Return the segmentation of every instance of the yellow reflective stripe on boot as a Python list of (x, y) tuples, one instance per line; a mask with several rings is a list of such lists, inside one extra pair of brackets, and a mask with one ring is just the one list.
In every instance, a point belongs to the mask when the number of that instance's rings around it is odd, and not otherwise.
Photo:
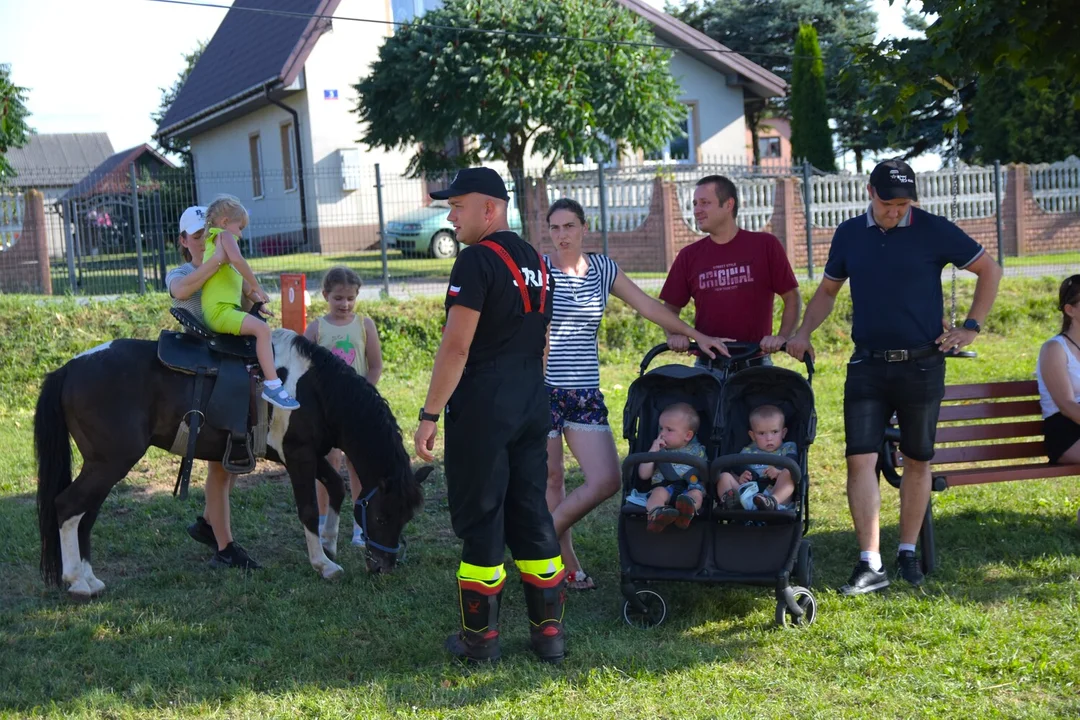
[(496, 587), (502, 584), (505, 580), (505, 568), (503, 564), (492, 567), (478, 566), (466, 563), (462, 561), (457, 572), (457, 579), (460, 581), (473, 581), (481, 583), (489, 587)]
[(523, 581), (540, 586), (547, 586), (557, 579), (561, 579), (560, 575), (565, 575), (565, 567), (560, 555), (549, 559), (539, 560), (514, 560), (522, 576)]

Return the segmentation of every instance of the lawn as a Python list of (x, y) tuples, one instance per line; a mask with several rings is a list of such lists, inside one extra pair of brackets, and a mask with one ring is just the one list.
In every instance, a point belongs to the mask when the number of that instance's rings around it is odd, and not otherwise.
[[(812, 526), (819, 618), (810, 628), (784, 631), (773, 626), (774, 600), (766, 589), (661, 584), (671, 612), (666, 623), (650, 630), (631, 629), (621, 619), (615, 501), (607, 502), (574, 529), (578, 553), (600, 589), (570, 597), (566, 611), (570, 653), (561, 668), (541, 665), (528, 654), (525, 610), (516, 579), (509, 582), (504, 602), (504, 661), (494, 668), (464, 668), (448, 658), (440, 645), (457, 621), (454, 579), (459, 545), (451, 533), (441, 473), (425, 490), (426, 507), (408, 529), (410, 557), (391, 577), (367, 577), (361, 556), (347, 546), (340, 554), (347, 573), (339, 582), (324, 582), (310, 569), (286, 476), (269, 464), (241, 480), (233, 495), (234, 533), (266, 569), (250, 575), (209, 569), (207, 551), (187, 538), (184, 527), (202, 509), (201, 474), (186, 504), (169, 494), (178, 460), (153, 450), (108, 498), (94, 531), (95, 573), (109, 586), (103, 598), (78, 606), (38, 578), (31, 412), (41, 376), (77, 352), (115, 336), (154, 337), (169, 322), (162, 294), (83, 306), (0, 295), (0, 539), (0, 717), (127, 717), (713, 718), (801, 717), (814, 718), (1056, 718), (1080, 716), (1076, 615), (1080, 596), (1080, 491), (1074, 478), (954, 489), (934, 496), (940, 566), (921, 591), (896, 587), (881, 595), (852, 599), (837, 595), (857, 555), (844, 490), (841, 396), (850, 304), (845, 291), (831, 320), (817, 334), (820, 373), (814, 378), (820, 424), (817, 442), (810, 451)], [(950, 364), (949, 382), (1030, 378), (1040, 342), (1056, 331), (1053, 281), (1006, 280), (998, 306), (976, 348), (980, 357)], [(380, 385), (410, 439), (438, 336), (438, 300), (366, 305), (384, 338), (388, 368)], [(602, 382), (617, 437), (621, 438), (621, 412), (641, 353), (660, 337), (615, 303), (602, 330)], [(891, 555), (897, 541), (897, 493), (883, 486), (883, 551)], [(961, 304), (970, 300), (971, 284), (961, 282)]]

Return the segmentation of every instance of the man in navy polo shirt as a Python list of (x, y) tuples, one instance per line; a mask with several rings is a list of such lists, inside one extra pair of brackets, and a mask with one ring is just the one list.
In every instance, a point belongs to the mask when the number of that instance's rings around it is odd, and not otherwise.
[[(895, 411), (901, 434), (900, 451), (904, 454), (897, 574), (916, 587), (924, 580), (914, 550), (929, 498), (934, 440), (945, 375), (943, 352), (962, 348), (974, 341), (994, 301), (1002, 270), (981, 246), (950, 221), (914, 206), (917, 196), (914, 171), (901, 159), (879, 163), (872, 172), (868, 189), (871, 201), (866, 213), (841, 224), (835, 232), (821, 284), (807, 306), (800, 329), (788, 340), (787, 351), (798, 360), (813, 349), (809, 338), (831, 312), (840, 289), (850, 277), (853, 308), (852, 333), (855, 349), (848, 365), (844, 396), (848, 501), (862, 555), (841, 594), (856, 595), (883, 589), (890, 584), (880, 556), (879, 535), (880, 495), (875, 472), (887, 421)], [(942, 271), (949, 263), (978, 275), (972, 307), (962, 327), (943, 327)]]

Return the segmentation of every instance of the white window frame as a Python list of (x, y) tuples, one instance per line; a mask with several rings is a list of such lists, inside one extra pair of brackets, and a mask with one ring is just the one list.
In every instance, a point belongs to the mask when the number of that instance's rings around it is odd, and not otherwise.
[[(782, 146), (782, 138), (778, 135), (769, 135), (767, 136), (759, 136), (758, 141), (759, 145), (758, 149), (760, 159), (780, 159), (782, 156), (783, 147)], [(777, 150), (777, 155), (766, 155), (765, 152), (766, 148), (762, 146), (763, 141), (771, 145), (774, 140)]]
[[(249, 134), (249, 159), (252, 176), (252, 192), (253, 200), (262, 200), (265, 196), (265, 187), (263, 175), (263, 159), (261, 139), (261, 134), (258, 132), (253, 132)], [(254, 139), (255, 145), (254, 152), (252, 152), (252, 142)]]
[(291, 120), (279, 124), (279, 137), (281, 142), (283, 182), (284, 193), (294, 193), (297, 189), (295, 135), (295, 129)]
[(696, 164), (698, 152), (696, 141), (696, 125), (695, 120), (697, 101), (681, 101), (686, 108), (687, 114), (687, 130), (688, 158), (684, 159), (680, 158), (674, 160), (671, 156), (671, 139), (661, 149), (661, 159), (650, 159), (646, 156), (643, 160), (644, 165)]

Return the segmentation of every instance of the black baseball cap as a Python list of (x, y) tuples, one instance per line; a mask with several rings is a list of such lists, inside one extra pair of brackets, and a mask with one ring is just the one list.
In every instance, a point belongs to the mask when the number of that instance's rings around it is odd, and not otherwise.
[(870, 176), (870, 184), (874, 189), (879, 198), (883, 200), (891, 200), (901, 198), (907, 198), (913, 201), (918, 201), (915, 173), (907, 163), (899, 159), (894, 159), (881, 162), (875, 167)]
[(431, 199), (446, 199), (471, 193), (478, 193), (505, 201), (510, 200), (504, 182), (497, 172), (489, 168), (482, 167), (460, 169), (447, 189), (428, 193)]

